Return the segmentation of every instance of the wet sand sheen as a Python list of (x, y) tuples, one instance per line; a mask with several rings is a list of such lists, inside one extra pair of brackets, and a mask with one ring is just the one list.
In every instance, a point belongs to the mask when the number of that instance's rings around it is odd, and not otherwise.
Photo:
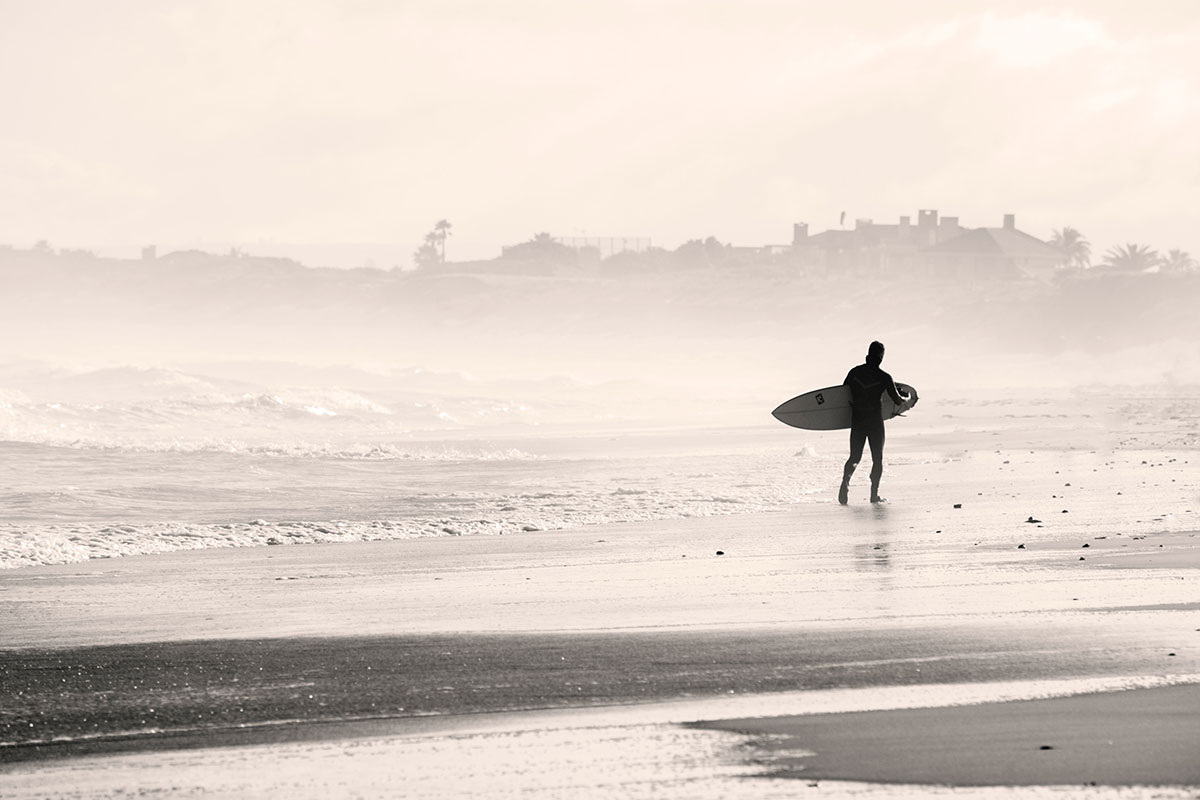
[(1064, 677), (1129, 675), (1144, 672), (1148, 664), (1171, 664), (1174, 673), (1200, 673), (1200, 658), (1168, 656), (1155, 642), (1131, 632), (1118, 642), (1103, 641), (1093, 626), (1045, 623), (1029, 630), (1000, 625), (944, 626), (934, 629), (873, 629), (635, 632), (303, 638), (166, 642), (79, 648), (0, 651), (0, 760), (12, 762), (104, 753), (254, 744), (388, 735), (404, 728), (404, 720), (460, 717), (500, 712), (593, 707), (766, 693), (994, 681), (1036, 681)]
[(771, 736), (756, 745), (772, 763), (771, 777), (966, 786), (1063, 785), (1151, 786), (1200, 784), (1200, 685), (1188, 685), (962, 707), (876, 711), (701, 723), (693, 727)]

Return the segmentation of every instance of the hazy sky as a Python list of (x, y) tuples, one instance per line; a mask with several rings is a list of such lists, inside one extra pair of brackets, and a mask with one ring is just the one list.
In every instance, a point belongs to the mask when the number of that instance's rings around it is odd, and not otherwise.
[(1196, 2), (840, 2), (789, 0), (528, 0), (478, 1), (192, 0), (0, 0), (0, 243), (76, 246), (159, 241), (416, 242), (440, 217), (450, 219), (463, 249), (520, 241), (534, 234), (648, 236), (665, 246), (708, 235), (743, 245), (788, 242), (793, 221), (808, 221), (814, 230), (837, 226), (839, 212), (886, 222), (927, 207), (958, 216), (964, 226), (999, 225), (1004, 212), (1016, 213), (1019, 227), (1044, 238), (1064, 224), (1079, 228), (1099, 251), (1118, 241), (1200, 252), (1196, 192), (1200, 179), (1200, 9)]

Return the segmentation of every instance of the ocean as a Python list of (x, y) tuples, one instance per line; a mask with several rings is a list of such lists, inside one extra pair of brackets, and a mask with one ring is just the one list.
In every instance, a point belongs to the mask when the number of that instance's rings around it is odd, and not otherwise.
[[(0, 508), (0, 569), (197, 548), (514, 533), (591, 524), (780, 510), (828, 487), (831, 464), (814, 447), (815, 438), (749, 413), (716, 423), (696, 417), (667, 422), (627, 413), (600, 390), (562, 380), (549, 387), (503, 387), (412, 370), (386, 375), (355, 374), (367, 389), (324, 382), (325, 372), (291, 367), (286, 386), (265, 380), (223, 379), (176, 370), (121, 368), (77, 373), (38, 367), (13, 375), (0, 394)], [(841, 436), (822, 434), (819, 445), (842, 448)]]
[[(846, 447), (844, 432), (805, 432), (778, 424), (761, 398), (672, 395), (652, 384), (587, 384), (560, 377), (533, 381), (499, 381), (414, 369), (378, 371), (271, 363), (231, 363), (148, 369), (129, 367), (83, 370), (27, 362), (0, 370), (0, 569), (188, 549), (515, 533), (599, 524), (780, 511), (802, 504), (832, 502)], [(1059, 453), (1065, 469), (1080, 452), (1122, 452), (1135, 463), (1170, 449), (1187, 452), (1197, 444), (1195, 396), (1170, 388), (1010, 393), (1000, 397), (947, 397), (927, 390), (909, 418), (889, 424), (888, 468), (964, 459), (963, 436), (983, 455), (990, 437), (1007, 455), (987, 464), (966, 458), (960, 469), (992, 469), (1019, 477), (1019, 447)], [(1138, 498), (1112, 494), (1105, 502), (1115, 509)]]

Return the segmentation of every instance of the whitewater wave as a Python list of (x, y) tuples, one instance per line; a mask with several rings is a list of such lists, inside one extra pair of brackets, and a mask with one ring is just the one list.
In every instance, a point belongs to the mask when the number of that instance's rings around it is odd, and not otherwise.
[(104, 525), (86, 524), (72, 525), (0, 526), (0, 569), (47, 564), (74, 563), (95, 559), (212, 548), (364, 541), (473, 534), (500, 534), (521, 530), (524, 526), (515, 523), (478, 521), (453, 523), (449, 520), (407, 521), (388, 521), (273, 522), (256, 521), (221, 524), (167, 523)]
[(602, 508), (583, 501), (574, 508), (537, 508), (522, 516), (490, 517), (427, 518), (410, 520), (254, 521), (216, 524), (168, 523), (32, 525), (0, 525), (0, 569), (80, 562), (94, 559), (215, 548), (396, 540), (435, 537), (499, 535), (546, 530), (560, 530), (589, 525), (749, 513), (775, 508), (796, 497), (736, 501), (717, 497), (679, 502), (658, 501), (637, 506)]
[(257, 443), (226, 439), (181, 441), (177, 440), (157, 440), (131, 441), (108, 437), (90, 438), (28, 436), (23, 438), (7, 437), (7, 441), (23, 444), (51, 446), (83, 451), (109, 451), (126, 453), (199, 454), (220, 454), (261, 456), (271, 458), (312, 458), (353, 461), (470, 462), (533, 461), (544, 457), (514, 447), (471, 447), (468, 443), (461, 446), (409, 446), (392, 443), (333, 443), (325, 442)]
[[(290, 365), (264, 365), (259, 376), (246, 367), (239, 377), (213, 378), (168, 369), (121, 367), (74, 373), (48, 367), (0, 367), (0, 440), (49, 445), (159, 451), (274, 453), (354, 458), (428, 458), (431, 454), (400, 451), (391, 445), (409, 434), (539, 425), (547, 421), (546, 408), (559, 417), (591, 413), (571, 403), (519, 401), (462, 378), (435, 377), (419, 372), (378, 375), (350, 370), (331, 371)], [(362, 382), (357, 389), (329, 381), (340, 378)]]
[(397, 446), (394, 441), (422, 432), (435, 433), (492, 426), (537, 425), (540, 421), (536, 410), (475, 401), (412, 402), (387, 406), (352, 393), (330, 393), (285, 397), (275, 394), (246, 395), (241, 397), (174, 399), (118, 404), (90, 403), (32, 403), (11, 393), (0, 401), (0, 441), (62, 446), (180, 452), (235, 452), (342, 457), (405, 458), (441, 457)]
[[(624, 420), (644, 421), (666, 406), (657, 387), (635, 382), (586, 385), (569, 378), (480, 380), (460, 373), (436, 373), (414, 368), (379, 372), (347, 367), (316, 367), (284, 362), (217, 363), (193, 365), (194, 373), (168, 368), (115, 367), (85, 371), (34, 362), (0, 365), (0, 440), (35, 443), (157, 448), (177, 443), (246, 442), (252, 445), (287, 445), (300, 441), (331, 442), (356, 448), (360, 442), (379, 442), (407, 434), (615, 423)], [(672, 406), (671, 419), (678, 422), (678, 409)]]
[[(500, 451), (505, 461), (486, 470), (447, 463), (448, 451), (438, 453), (439, 463), (362, 462), (350, 471), (326, 461), (304, 460), (284, 462), (256, 477), (260, 465), (247, 460), (242, 484), (231, 485), (225, 458), (204, 468), (196, 456), (182, 455), (177, 463), (196, 485), (170, 483), (138, 489), (168, 463), (156, 458), (142, 470), (122, 477), (112, 487), (64, 486), (48, 491), (18, 491), (0, 495), (0, 501), (26, 520), (0, 524), (0, 569), (196, 549), (508, 534), (603, 524), (777, 511), (799, 502), (810, 502), (821, 485), (817, 476), (788, 467), (796, 462), (785, 457), (728, 460), (727, 468), (702, 481), (671, 474), (660, 458), (645, 463), (559, 460)], [(236, 507), (245, 515), (238, 521), (209, 522), (217, 514), (227, 514)], [(194, 517), (164, 521), (164, 513), (185, 508)], [(353, 506), (362, 514), (357, 519), (332, 516)], [(258, 515), (286, 513), (296, 514), (292, 520)], [(552, 492), (541, 489), (554, 480)], [(115, 454), (120, 463), (130, 456)]]

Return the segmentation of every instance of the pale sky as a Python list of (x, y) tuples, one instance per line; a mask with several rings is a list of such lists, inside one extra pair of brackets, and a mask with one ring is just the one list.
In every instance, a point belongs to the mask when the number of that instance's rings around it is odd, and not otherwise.
[(664, 247), (711, 235), (741, 245), (789, 242), (792, 222), (807, 221), (814, 232), (860, 217), (886, 222), (933, 207), (969, 226), (1000, 225), (1003, 213), (1016, 213), (1019, 227), (1043, 238), (1067, 224), (1089, 237), (1096, 257), (1111, 244), (1133, 242), (1200, 253), (1196, 195), (1200, 179), (1200, 8), (1197, 2), (839, 2), (791, 0), (475, 0), (238, 0), (227, 2), (160, 0), (0, 0), (0, 242), (26, 247), (40, 238), (65, 247), (152, 242), (414, 242), (445, 217), (464, 248), (519, 242), (542, 230), (558, 235), (648, 236)]

